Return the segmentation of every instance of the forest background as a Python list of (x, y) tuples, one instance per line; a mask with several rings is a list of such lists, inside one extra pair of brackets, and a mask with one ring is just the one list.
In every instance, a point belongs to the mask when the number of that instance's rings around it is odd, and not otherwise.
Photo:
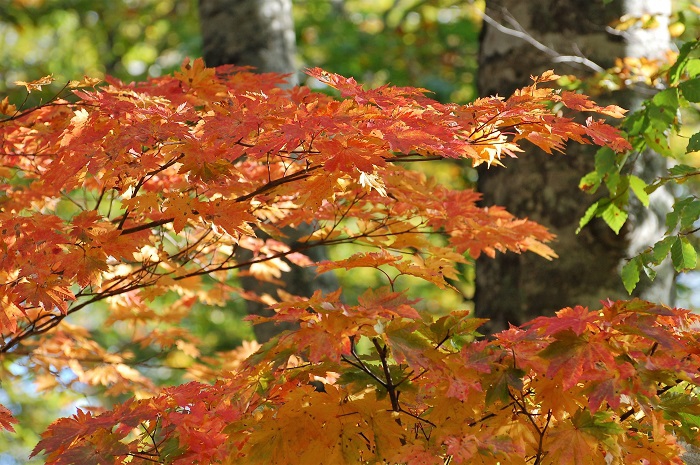
[[(295, 1), (295, 17), (300, 68), (315, 66), (355, 78), (371, 87), (387, 83), (428, 88), (439, 101), (467, 102), (476, 98), (475, 79), (482, 6), (479, 2), (424, 1), (416, 2), (388, 1), (307, 1)], [(3, 4), (5, 15), (0, 31), (0, 94), (9, 95), (14, 102), (24, 98), (23, 91), (12, 84), (16, 81), (29, 81), (51, 73), (60, 83), (84, 75), (97, 76), (109, 74), (128, 82), (169, 73), (178, 68), (184, 57), (202, 55), (196, 1), (72, 2), (26, 1)], [(54, 418), (72, 413), (76, 405), (89, 405), (95, 402), (88, 392), (78, 399), (74, 393), (51, 392), (36, 396), (31, 382), (5, 383), (0, 387), (0, 403), (15, 407), (19, 422), (16, 435), (0, 434), (0, 464), (19, 463), (38, 439), (38, 435)], [(253, 338), (250, 329), (242, 320), (243, 307), (194, 311), (187, 321), (193, 333), (218, 350), (236, 348), (242, 341)], [(460, 165), (443, 165), (437, 170), (425, 167), (443, 183), (462, 185), (475, 182), (476, 174)], [(679, 40), (695, 37), (694, 21), (683, 16), (691, 2), (677, 2), (672, 24), (681, 23), (685, 29), (675, 31)], [(469, 295), (473, 283), (464, 282), (460, 293), (427, 296), (448, 307), (462, 304), (462, 295)], [(32, 93), (27, 105), (36, 104), (51, 96), (57, 89), (49, 87), (42, 93)], [(692, 292), (681, 284), (681, 306), (693, 307)], [(159, 374), (161, 382), (169, 384), (180, 380), (176, 369)], [(353, 275), (344, 282), (345, 287), (361, 282), (365, 285), (374, 277)], [(24, 373), (11, 373), (16, 367), (6, 366), (2, 369), (20, 379)], [(173, 353), (174, 359), (183, 354)]]

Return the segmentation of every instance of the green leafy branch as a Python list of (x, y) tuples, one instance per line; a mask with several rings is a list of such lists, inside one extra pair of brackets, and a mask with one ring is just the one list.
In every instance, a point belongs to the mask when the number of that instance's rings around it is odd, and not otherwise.
[[(580, 220), (577, 233), (595, 218), (601, 218), (618, 235), (629, 216), (630, 190), (644, 207), (650, 207), (650, 194), (669, 183), (680, 185), (700, 175), (700, 168), (680, 163), (673, 163), (664, 176), (660, 176), (648, 183), (634, 174), (630, 174), (631, 167), (641, 153), (651, 150), (668, 159), (677, 160), (679, 156), (671, 150), (670, 137), (678, 134), (681, 126), (680, 109), (692, 107), (700, 103), (700, 41), (691, 41), (682, 46), (676, 62), (667, 72), (668, 87), (644, 103), (641, 109), (629, 115), (621, 125), (634, 149), (618, 154), (606, 147), (598, 151), (595, 158), (595, 169), (583, 177), (579, 184), (581, 190), (593, 194), (603, 185), (609, 193), (591, 205)], [(622, 269), (622, 282), (630, 294), (639, 282), (642, 270), (651, 281), (656, 277), (655, 268), (670, 255), (674, 269), (678, 272), (693, 270), (697, 266), (698, 246), (691, 238), (699, 229), (696, 224), (700, 219), (700, 200), (686, 192), (681, 198), (677, 196), (672, 209), (666, 216), (666, 231), (663, 238), (628, 261)], [(688, 140), (684, 154), (700, 151), (700, 132), (696, 132)]]

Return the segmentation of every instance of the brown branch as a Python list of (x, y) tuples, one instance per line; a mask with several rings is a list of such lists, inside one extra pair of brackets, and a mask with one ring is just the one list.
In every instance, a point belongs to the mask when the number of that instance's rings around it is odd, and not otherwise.
[(125, 235), (134, 233), (149, 229), (167, 224), (173, 222), (175, 218), (166, 218), (159, 220), (155, 221), (130, 228), (123, 229), (121, 232), (121, 235)]
[(388, 353), (388, 347), (380, 345), (378, 338), (374, 337), (372, 340), (374, 346), (380, 358), (386, 381), (386, 387), (391, 403), (393, 411), (400, 412), (401, 408), (398, 400), (399, 394), (396, 389), (396, 385), (393, 383), (387, 359)]

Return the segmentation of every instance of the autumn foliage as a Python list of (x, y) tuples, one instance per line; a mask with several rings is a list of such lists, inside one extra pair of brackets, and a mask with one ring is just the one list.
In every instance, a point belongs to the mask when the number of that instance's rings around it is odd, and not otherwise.
[[(75, 382), (106, 386), (108, 394), (134, 396), (110, 411), (87, 410), (52, 423), (35, 449), (54, 464), (89, 463), (281, 463), (540, 464), (681, 463), (678, 439), (697, 444), (700, 408), (697, 397), (700, 372), (700, 320), (691, 313), (638, 301), (604, 303), (602, 309), (569, 308), (484, 340), (477, 332), (483, 322), (460, 310), (429, 315), (397, 285), (401, 276), (416, 276), (444, 290), (458, 277), (459, 266), (483, 254), (534, 252), (548, 259), (556, 258), (547, 229), (529, 220), (516, 218), (498, 206), (480, 206), (478, 192), (450, 190), (412, 168), (417, 161), (451, 158), (494, 168), (520, 153), (525, 140), (551, 153), (564, 151), (566, 142), (591, 143), (622, 151), (630, 146), (600, 115), (622, 117), (620, 107), (600, 107), (583, 95), (550, 88), (557, 76), (547, 72), (507, 99), (492, 96), (465, 106), (436, 103), (420, 89), (386, 87), (366, 91), (353, 80), (315, 69), (308, 74), (341, 94), (337, 99), (305, 88), (280, 89), (282, 78), (231, 67), (208, 69), (198, 60), (184, 65), (175, 75), (127, 85), (110, 79), (103, 87), (93, 80), (69, 83), (73, 94), (24, 111), (0, 102), (1, 120), (0, 269), (0, 351), (7, 360), (22, 360), (46, 390), (58, 384), (60, 370), (71, 369)], [(270, 304), (277, 312), (270, 320), (297, 322), (300, 329), (283, 333), (246, 358), (246, 350), (200, 358), (197, 340), (178, 324), (197, 302), (213, 306), (241, 297)], [(105, 347), (91, 337), (91, 330), (68, 321), (71, 314), (89, 314), (98, 303), (109, 310), (105, 324), (129, 328), (133, 342), (164, 352), (176, 347), (198, 361), (187, 368), (192, 382), (162, 389), (132, 365), (133, 354)], [(376, 268), (386, 275), (386, 286), (367, 290), (354, 302), (345, 302), (342, 291), (303, 297), (286, 288), (271, 296), (237, 288), (233, 278), (245, 275), (274, 283), (293, 266), (315, 266), (319, 274), (337, 269)], [(304, 253), (311, 248), (353, 243), (360, 251), (342, 260), (313, 263)], [(310, 224), (312, 232), (298, 241), (289, 241), (284, 230)], [(0, 426), (12, 431), (13, 415), (0, 405)], [(46, 82), (25, 83), (30, 91)], [(595, 116), (573, 119), (581, 111)]]

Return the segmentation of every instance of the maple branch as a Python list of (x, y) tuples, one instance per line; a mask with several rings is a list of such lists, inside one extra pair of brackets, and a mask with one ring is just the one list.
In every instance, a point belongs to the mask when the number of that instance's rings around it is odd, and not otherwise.
[(433, 427), (437, 427), (437, 425), (431, 421), (414, 414), (406, 410), (401, 407), (399, 407), (399, 412), (409, 415), (411, 417), (420, 421), (428, 424)]
[(96, 203), (94, 208), (93, 209), (94, 211), (98, 211), (99, 208), (103, 198), (107, 190), (106, 185), (103, 185), (98, 198), (96, 199)]
[(125, 235), (134, 233), (153, 228), (167, 224), (173, 222), (175, 218), (165, 218), (159, 220), (133, 227), (121, 230), (121, 235)]
[[(40, 353), (38, 357), (55, 360), (64, 361), (75, 361), (90, 364), (102, 364), (115, 366), (124, 365), (135, 367), (152, 368), (164, 368), (173, 371), (184, 371), (188, 369), (187, 367), (158, 365), (148, 364), (149, 361), (156, 358), (156, 354), (139, 360), (131, 360), (121, 359), (114, 361), (108, 360), (110, 356), (115, 356), (122, 357), (119, 354), (124, 352), (128, 346), (136, 344), (123, 344), (119, 350), (105, 352), (105, 357), (100, 358), (96, 357), (79, 357), (47, 353)], [(30, 356), (34, 355), (30, 350), (15, 350), (12, 355)], [(159, 354), (161, 356), (170, 354), (177, 349), (161, 347)]]
[[(30, 324), (23, 331), (7, 341), (0, 349), (0, 353), (7, 353), (22, 340), (35, 335), (44, 333), (57, 326), (67, 316), (74, 313), (91, 304), (114, 296), (154, 285), (160, 277), (174, 274), (175, 270), (161, 275), (156, 275), (154, 271), (148, 268), (156, 268), (161, 262), (155, 262), (143, 266), (134, 272), (115, 281), (109, 289), (96, 294), (77, 294), (84, 296), (94, 295), (93, 297), (82, 303), (70, 308), (67, 313), (58, 315), (49, 313), (41, 315), (40, 318)], [(177, 281), (197, 276), (207, 275), (219, 271), (227, 271), (284, 257), (295, 252), (302, 252), (313, 247), (352, 243), (364, 237), (381, 237), (396, 236), (401, 234), (412, 233), (418, 226), (405, 231), (379, 234), (374, 233), (388, 225), (381, 224), (374, 228), (355, 236), (330, 240), (320, 240), (314, 243), (300, 243), (298, 247), (292, 248), (285, 252), (280, 252), (253, 260), (225, 266), (225, 261), (213, 268), (200, 269), (178, 276), (174, 276), (172, 280)], [(122, 230), (122, 234), (129, 234), (172, 222), (173, 218), (169, 218)], [(120, 288), (114, 289), (116, 285), (125, 281), (136, 274), (147, 271), (156, 278), (147, 281), (135, 282)], [(49, 319), (44, 323), (38, 324), (41, 319)]]
[[(63, 87), (48, 100), (44, 103), (37, 106), (24, 111), (15, 113), (15, 115), (10, 116), (6, 118), (0, 119), (0, 123), (2, 123), (22, 118), (36, 111), (45, 107), (52, 106), (78, 105), (75, 103), (68, 102), (64, 103), (54, 103), (59, 98), (61, 93), (67, 88), (70, 82), (66, 82)], [(20, 104), (20, 108), (24, 106), (28, 100), (29, 92), (25, 96), (24, 101)]]
[(553, 410), (549, 409), (547, 415), (547, 419), (545, 424), (539, 436), (538, 443), (538, 448), (536, 458), (534, 465), (540, 465), (545, 456), (544, 447), (544, 437), (549, 426), (552, 416), (552, 411)]
[(385, 388), (387, 388), (386, 382), (380, 378), (361, 360), (356, 351), (355, 342), (355, 335), (349, 337), (351, 344), (351, 353), (357, 361), (357, 364), (343, 355), (341, 357), (342, 360), (351, 365), (359, 369), (364, 372), (377, 381), (381, 385)]
[(160, 464), (166, 463), (161, 460), (152, 457), (158, 457), (160, 456), (154, 453), (142, 452), (131, 452), (123, 455), (141, 459), (147, 461)]
[(84, 211), (86, 208), (86, 206), (79, 204), (73, 197), (68, 195), (65, 191), (61, 190), (60, 193), (61, 197), (65, 198), (67, 201), (75, 205), (79, 210)]
[(679, 235), (687, 236), (688, 235), (692, 235), (697, 232), (700, 231), (700, 227), (687, 231), (681, 232), (679, 232)]
[(387, 360), (388, 348), (386, 345), (382, 347), (379, 342), (378, 338), (372, 338), (372, 342), (380, 357), (386, 381), (386, 387), (391, 403), (393, 411), (400, 412), (401, 409), (398, 398), (398, 394), (393, 383)]
[(497, 118), (500, 116), (497, 112), (490, 117), (486, 120), (477, 125), (470, 133), (467, 139), (470, 140), (479, 140), (479, 138), (475, 139), (472, 139), (473, 135), (481, 131), (488, 125), (493, 122), (497, 120)]
[[(132, 194), (131, 199), (135, 198), (142, 186), (156, 175), (160, 173), (168, 168), (172, 166), (185, 156), (183, 152), (182, 154), (174, 157), (163, 165), (147, 173), (139, 180), (135, 186)], [(123, 227), (129, 215), (130, 211), (127, 209), (124, 213), (117, 227), (117, 230), (121, 230)], [(162, 147), (158, 147), (157, 153), (160, 153)]]
[[(386, 271), (378, 267), (373, 268), (380, 272), (386, 276), (390, 286), (391, 291), (395, 293), (395, 279), (392, 279)], [(403, 275), (403, 273), (399, 273), (396, 277), (397, 278), (402, 275)]]
[(396, 161), (404, 163), (414, 162), (433, 161), (442, 161), (446, 159), (441, 156), (437, 155), (433, 156), (422, 156), (417, 153), (411, 153), (407, 154), (399, 153), (392, 156), (382, 156), (383, 159), (388, 162)]
[(517, 413), (525, 415), (533, 426), (538, 436), (538, 449), (536, 453), (534, 465), (541, 465), (543, 459), (545, 455), (543, 449), (544, 437), (552, 416), (552, 410), (550, 409), (547, 414), (547, 419), (543, 428), (541, 429), (535, 420), (535, 416), (538, 415), (528, 411), (525, 399), (519, 400), (508, 388), (508, 395), (514, 402), (516, 406), (521, 410), (515, 413)]
[(624, 414), (620, 415), (619, 422), (621, 423), (623, 422), (631, 416), (635, 414), (636, 412), (635, 408), (631, 407), (633, 408), (628, 409)]
[(412, 378), (411, 378), (414, 373), (414, 371), (412, 370), (404, 376), (401, 380), (396, 383), (396, 387), (398, 387), (406, 381), (410, 379), (413, 381), (419, 378), (423, 375), (428, 371), (427, 369), (423, 369), (423, 371), (419, 374)]
[[(90, 299), (69, 309), (66, 313), (57, 315), (49, 313), (43, 314), (35, 321), (28, 325), (24, 330), (7, 341), (0, 348), (0, 353), (7, 353), (16, 345), (23, 340), (34, 335), (44, 333), (57, 326), (66, 317), (93, 303), (124, 293), (154, 285), (160, 277), (175, 274), (175, 270), (145, 282), (135, 282), (123, 287), (109, 291), (104, 291), (96, 294)], [(201, 269), (172, 278), (175, 282), (192, 277), (210, 274), (219, 271), (226, 271), (268, 261), (277, 258), (281, 258), (293, 253), (302, 251), (323, 244), (320, 240), (317, 244), (303, 244), (299, 247), (285, 252), (280, 252), (250, 261), (237, 263), (230, 266), (219, 265), (212, 269)], [(134, 229), (143, 230), (145, 225), (139, 227), (123, 230), (122, 234), (132, 233)], [(161, 262), (156, 262), (148, 265), (156, 268)], [(136, 270), (135, 273), (147, 270), (147, 266), (143, 266), (140, 270)], [(48, 319), (46, 323), (38, 324), (41, 319)], [(124, 276), (118, 282), (126, 280), (129, 276)], [(86, 296), (91, 294), (83, 294)], [(165, 221), (164, 224), (170, 221)]]
[(363, 196), (355, 196), (349, 204), (348, 208), (340, 215), (339, 219), (337, 215), (337, 210), (334, 209), (334, 221), (333, 225), (326, 235), (325, 235), (327, 239), (332, 233), (340, 224), (346, 217), (351, 210), (359, 201)]
[(446, 334), (442, 340), (436, 345), (435, 349), (439, 349), (446, 341), (450, 339), (451, 335), (449, 329)]
[(158, 450), (158, 445), (155, 438), (155, 430), (157, 427), (157, 425), (154, 426), (154, 428), (153, 432), (149, 431), (146, 425), (142, 422), (141, 421), (140, 425), (143, 429), (145, 433), (150, 439), (153, 446), (155, 453), (152, 455), (159, 456), (160, 456), (160, 452)]
[(233, 200), (236, 202), (241, 202), (252, 199), (256, 196), (261, 194), (270, 189), (286, 183), (295, 181), (309, 177), (308, 173), (321, 168), (321, 164), (316, 166), (309, 167), (291, 174), (271, 181), (263, 185), (249, 193), (238, 197)]

